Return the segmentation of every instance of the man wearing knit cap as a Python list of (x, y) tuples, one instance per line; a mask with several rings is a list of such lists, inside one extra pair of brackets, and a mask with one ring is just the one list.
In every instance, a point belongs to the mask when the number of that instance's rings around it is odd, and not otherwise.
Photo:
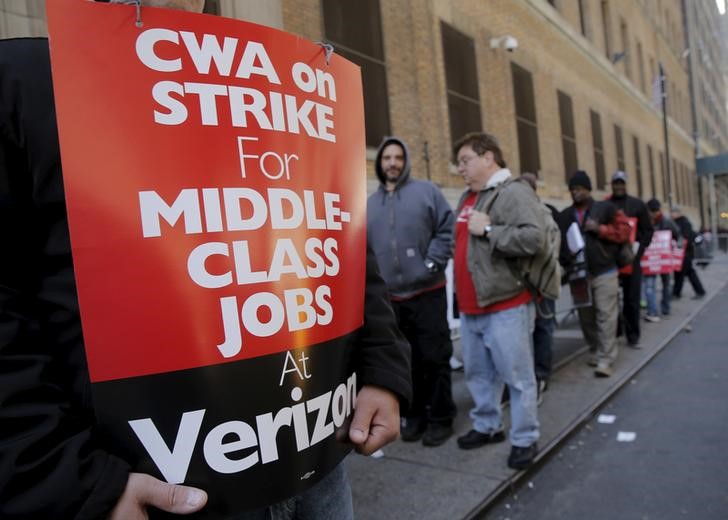
[(612, 191), (611, 200), (616, 207), (624, 212), (628, 218), (636, 219), (636, 242), (638, 246), (632, 265), (620, 273), (619, 280), (623, 293), (623, 305), (622, 314), (624, 331), (628, 345), (637, 348), (640, 337), (640, 309), (641, 287), (641, 269), (640, 262), (645, 249), (652, 239), (653, 229), (647, 208), (643, 201), (627, 194), (627, 174), (622, 171), (617, 171), (613, 174), (611, 183)]
[[(586, 172), (579, 170), (574, 173), (569, 182), (569, 189), (574, 203), (559, 214), (558, 223), (562, 233), (560, 261), (566, 270), (568, 280), (577, 266), (577, 258), (581, 261), (582, 255), (586, 265), (587, 277), (592, 305), (578, 308), (579, 321), (590, 352), (589, 365), (595, 367), (595, 377), (610, 377), (617, 354), (616, 338), (618, 314), (618, 275), (616, 261), (619, 244), (625, 242), (629, 236), (629, 225), (625, 216), (609, 201), (595, 202), (591, 195), (592, 184)], [(579, 250), (574, 252), (569, 249), (566, 233), (573, 224), (577, 225), (584, 238), (583, 256)]]

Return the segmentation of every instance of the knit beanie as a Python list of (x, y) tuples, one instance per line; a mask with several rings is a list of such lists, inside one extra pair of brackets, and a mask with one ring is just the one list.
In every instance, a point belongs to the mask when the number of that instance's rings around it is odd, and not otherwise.
[(661, 206), (660, 202), (656, 198), (652, 198), (646, 203), (648, 210), (654, 212), (660, 210)]
[(569, 189), (573, 188), (575, 186), (580, 186), (585, 188), (590, 191), (592, 190), (592, 185), (589, 177), (586, 172), (581, 170), (577, 170), (572, 176), (569, 181), (568, 185)]

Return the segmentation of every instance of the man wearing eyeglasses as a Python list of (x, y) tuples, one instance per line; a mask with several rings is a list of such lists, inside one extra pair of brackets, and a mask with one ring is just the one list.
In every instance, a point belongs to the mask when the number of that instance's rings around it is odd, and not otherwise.
[(509, 468), (524, 469), (532, 463), (538, 451), (539, 425), (537, 414), (537, 387), (533, 367), (532, 336), (535, 313), (531, 295), (514, 266), (517, 258), (532, 256), (537, 252), (546, 234), (540, 202), (528, 183), (513, 181), (495, 137), (482, 133), (469, 133), (453, 146), (453, 157), (467, 187), (458, 204), (455, 231), (455, 281), (459, 307), (464, 367), (467, 385), (475, 404), (470, 413), (473, 425), (468, 433), (458, 438), (460, 449), (472, 449), (505, 440), (500, 402), (503, 384), (507, 385), (510, 393), (511, 419)]

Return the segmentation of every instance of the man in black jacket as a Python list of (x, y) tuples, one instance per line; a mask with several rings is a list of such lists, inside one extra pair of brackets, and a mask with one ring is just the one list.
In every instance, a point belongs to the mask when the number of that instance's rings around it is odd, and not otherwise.
[(618, 286), (616, 258), (619, 243), (628, 239), (629, 229), (626, 220), (609, 201), (595, 202), (591, 195), (591, 181), (585, 172), (577, 170), (568, 183), (574, 205), (565, 208), (559, 215), (558, 222), (562, 235), (560, 261), (568, 273), (565, 279), (569, 280), (578, 266), (576, 252), (572, 252), (568, 246), (567, 233), (570, 227), (575, 224), (582, 234), (584, 242), (583, 256), (585, 260), (592, 305), (578, 308), (580, 324), (590, 352), (589, 365), (595, 367), (595, 377), (610, 377), (618, 352), (616, 337), (618, 313)]
[[(142, 518), (148, 505), (174, 513), (190, 513), (203, 507), (207, 498), (203, 490), (167, 484), (146, 474), (130, 473), (130, 464), (113, 454), (114, 449), (96, 431), (78, 305), (65, 204), (47, 39), (16, 39), (0, 41), (0, 240), (4, 247), (0, 256), (0, 494), (0, 518), (119, 518)], [(406, 407), (411, 395), (407, 346), (396, 326), (373, 255), (368, 250), (364, 325), (357, 333), (354, 358), (359, 380), (363, 381), (348, 436), (362, 453), (369, 454), (399, 435), (399, 402)]]
[(640, 314), (641, 282), (642, 278), (640, 261), (646, 248), (652, 240), (653, 229), (647, 207), (643, 201), (635, 197), (628, 195), (626, 186), (627, 176), (624, 171), (618, 171), (613, 174), (611, 183), (612, 189), (611, 201), (617, 208), (622, 210), (626, 216), (637, 220), (636, 241), (639, 246), (636, 252), (631, 268), (631, 272), (620, 274), (619, 278), (623, 293), (623, 307), (622, 314), (624, 330), (628, 345), (634, 347), (638, 347), (640, 336)]
[(679, 206), (676, 205), (671, 208), (671, 217), (680, 230), (682, 236), (684, 240), (685, 254), (681, 270), (674, 273), (675, 281), (674, 279), (673, 297), (677, 299), (681, 298), (682, 287), (686, 276), (687, 277), (695, 293), (693, 299), (700, 299), (704, 297), (706, 292), (694, 268), (693, 263), (695, 253), (694, 240), (696, 235), (689, 220), (682, 214)]

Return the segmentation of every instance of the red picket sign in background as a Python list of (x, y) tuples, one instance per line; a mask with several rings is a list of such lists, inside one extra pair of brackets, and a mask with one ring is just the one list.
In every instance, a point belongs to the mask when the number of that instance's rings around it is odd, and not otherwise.
[(641, 260), (641, 265), (644, 275), (668, 274), (673, 272), (672, 232), (668, 230), (658, 230), (653, 233), (652, 239), (649, 245), (646, 249)]

